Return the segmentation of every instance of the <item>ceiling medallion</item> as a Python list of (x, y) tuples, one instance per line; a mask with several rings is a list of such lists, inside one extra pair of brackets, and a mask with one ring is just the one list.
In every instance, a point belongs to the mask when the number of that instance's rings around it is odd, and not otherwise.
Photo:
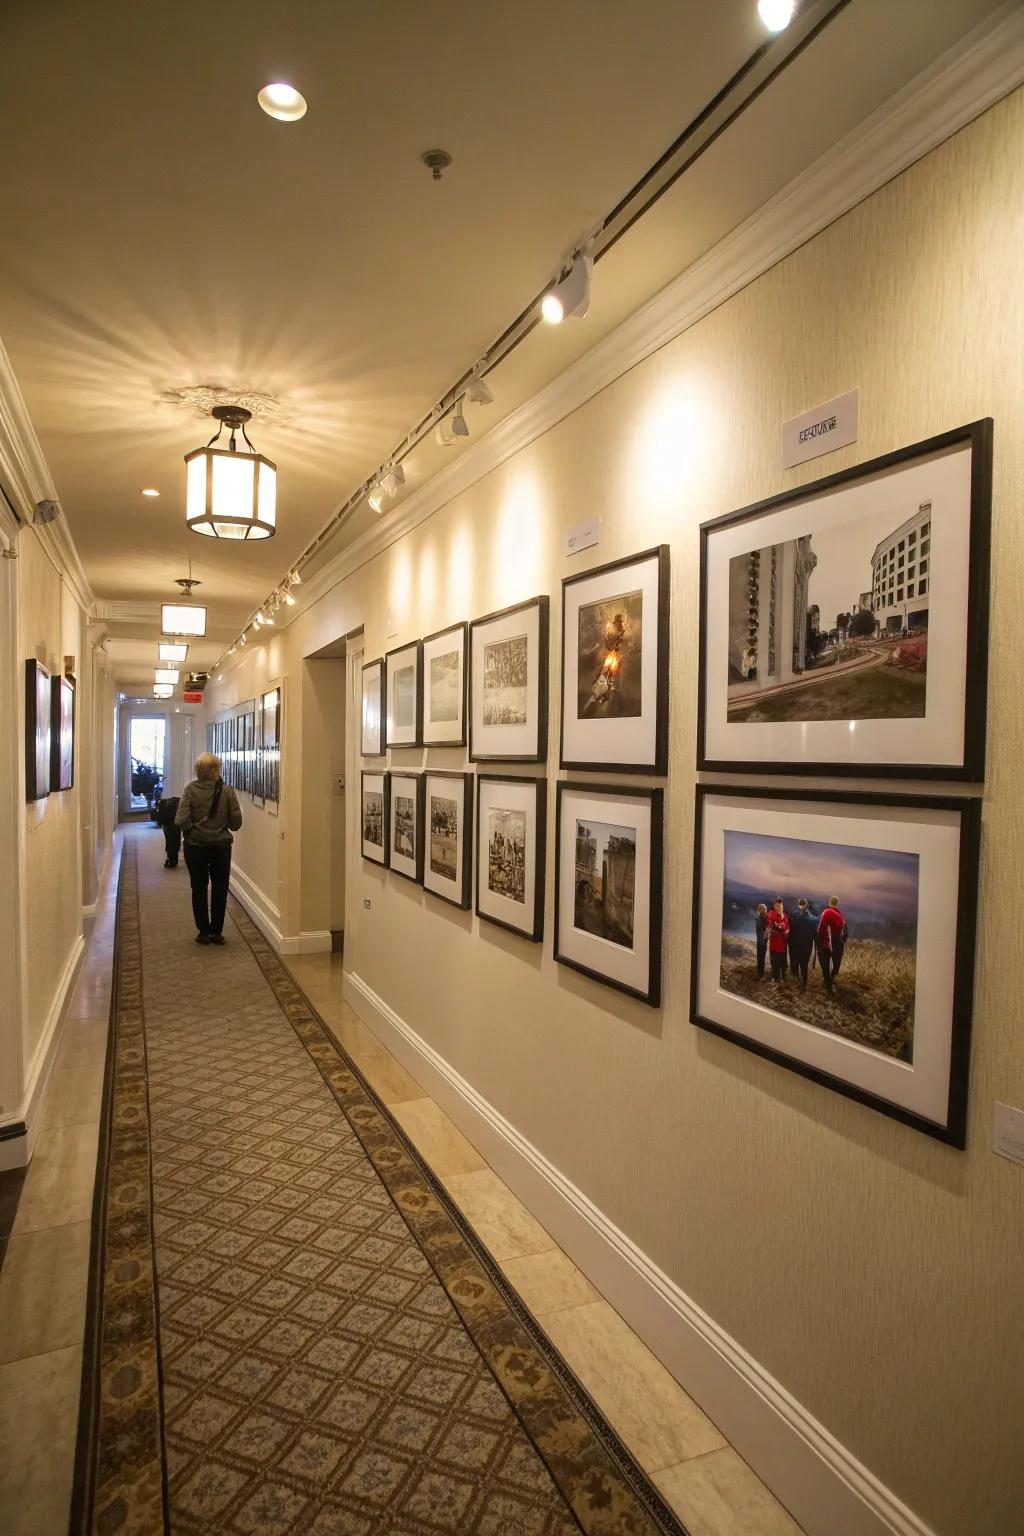
[(165, 390), (157, 396), (158, 402), (179, 406), (189, 410), (199, 417), (209, 417), (217, 406), (235, 406), (247, 411), (250, 417), (262, 420), (289, 420), (295, 413), (293, 408), (269, 393), (232, 387), (220, 384), (206, 383)]

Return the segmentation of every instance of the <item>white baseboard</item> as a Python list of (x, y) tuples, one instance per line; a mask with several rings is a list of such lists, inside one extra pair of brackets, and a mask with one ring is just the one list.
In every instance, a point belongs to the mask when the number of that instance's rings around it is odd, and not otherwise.
[[(45, 1111), (46, 1098), (67, 1012), (85, 945), (84, 937), (78, 933), (61, 973), (40, 1039), (28, 1068), (23, 1099), (17, 1112), (0, 1120), (0, 1172), (28, 1165)], [(3, 1136), (4, 1128), (21, 1127), (19, 1134)]]
[(331, 935), (329, 930), (302, 931), (296, 935), (283, 935), (280, 925), (280, 910), (267, 895), (234, 861), (231, 870), (231, 888), (276, 952), (283, 955), (327, 952), (331, 951)]
[(298, 936), (298, 944), (297, 953), (304, 954), (330, 952), (332, 948), (332, 938), (329, 930), (316, 930), (312, 931), (302, 931)]
[(536, 1217), (695, 1400), (810, 1536), (935, 1536), (932, 1531), (639, 1248), (404, 1021), (353, 971), (344, 974), (344, 998), (445, 1110)]

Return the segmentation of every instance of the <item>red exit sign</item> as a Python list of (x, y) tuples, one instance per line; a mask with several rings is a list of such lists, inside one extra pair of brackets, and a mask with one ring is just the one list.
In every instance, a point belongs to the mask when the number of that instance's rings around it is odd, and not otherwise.
[(202, 704), (204, 697), (203, 693), (198, 691), (183, 691), (183, 701), (187, 704)]

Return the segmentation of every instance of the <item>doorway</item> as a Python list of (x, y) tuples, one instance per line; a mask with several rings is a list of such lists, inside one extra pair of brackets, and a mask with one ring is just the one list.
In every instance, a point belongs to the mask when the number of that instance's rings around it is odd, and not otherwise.
[(130, 713), (127, 722), (128, 730), (124, 733), (125, 757), (122, 763), (121, 788), (121, 814), (145, 813), (159, 796), (166, 778), (167, 760), (167, 717), (163, 714), (142, 714)]

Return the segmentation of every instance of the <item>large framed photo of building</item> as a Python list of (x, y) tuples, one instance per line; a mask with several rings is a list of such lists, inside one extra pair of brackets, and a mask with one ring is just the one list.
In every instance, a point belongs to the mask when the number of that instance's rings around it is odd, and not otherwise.
[(466, 671), (468, 624), (461, 622), (425, 638), (423, 642), (423, 705), (422, 744), (428, 747), (464, 747), (466, 743)]
[(417, 883), (422, 883), (424, 844), (422, 822), (423, 777), (417, 773), (390, 772), (388, 778), (389, 866), (392, 872), (399, 874)]
[(424, 844), (423, 886), (426, 890), (462, 909), (468, 909), (470, 905), (472, 858), (472, 774), (457, 772), (428, 771), (423, 774), (423, 820)]
[(543, 761), (547, 755), (549, 598), (539, 596), (470, 623), (470, 716), (469, 755), (471, 761)]
[(361, 755), (365, 757), (383, 756), (386, 750), (384, 700), (384, 658), (378, 658), (363, 665), (361, 672)]
[(363, 858), (385, 867), (388, 863), (388, 830), (390, 818), (389, 797), (389, 775), (383, 772), (363, 770), (361, 776), (361, 852)]
[(698, 769), (796, 771), (980, 781), (984, 773), (993, 422), (985, 419), (870, 461), (702, 525), (698, 725)]
[(554, 958), (559, 962), (655, 1007), (660, 1005), (661, 979), (663, 826), (663, 791), (655, 789), (560, 781), (557, 786)]
[(965, 1144), (980, 824), (980, 800), (702, 784), (697, 786), (691, 982), (692, 1022), (785, 1067), (959, 1148)]
[(385, 720), (384, 735), (387, 748), (417, 747), (421, 745), (422, 705), (422, 675), (423, 653), (422, 642), (418, 640), (385, 654)]
[(480, 774), (477, 780), (476, 910), (481, 918), (540, 943), (542, 939), (545, 873), (545, 841), (546, 783), (544, 779)]
[(670, 559), (667, 545), (562, 580), (562, 662), (560, 759), (562, 768), (666, 773), (668, 756)]

